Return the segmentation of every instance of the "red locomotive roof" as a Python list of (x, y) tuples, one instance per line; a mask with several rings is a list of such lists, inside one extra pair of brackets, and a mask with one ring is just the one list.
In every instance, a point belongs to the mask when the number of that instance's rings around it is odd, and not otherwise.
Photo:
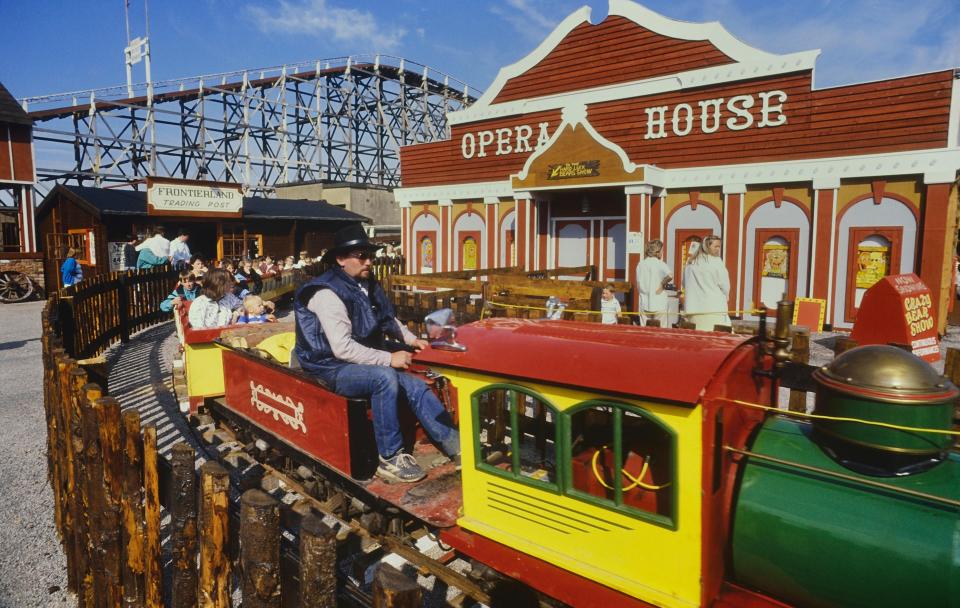
[(498, 318), (491, 318), (458, 328), (457, 340), (469, 349), (462, 353), (427, 348), (415, 357), (415, 362), (475, 370), (480, 372), (675, 402), (695, 403), (724, 360), (749, 337), (697, 331), (626, 326), (606, 326), (594, 323)]

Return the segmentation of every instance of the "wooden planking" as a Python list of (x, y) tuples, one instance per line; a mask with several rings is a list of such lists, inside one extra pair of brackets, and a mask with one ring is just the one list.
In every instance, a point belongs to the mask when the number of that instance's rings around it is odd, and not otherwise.
[[(541, 61), (523, 74), (509, 80), (493, 102), (497, 103), (635, 80), (733, 62), (708, 41), (689, 41), (670, 38), (651, 31), (622, 16), (610, 16), (598, 25), (585, 23), (576, 27)], [(606, 63), (607, 70), (597, 70)]]
[[(699, 88), (636, 99), (618, 100), (590, 105), (588, 119), (600, 134), (623, 147), (633, 162), (657, 164), (662, 167), (682, 167), (904, 151), (943, 147), (946, 143), (953, 72), (947, 70), (939, 72), (811, 92), (811, 72), (806, 71), (780, 77), (739, 82), (720, 87)], [(548, 120), (554, 129), (558, 125), (547, 111), (534, 114), (457, 126), (450, 141), (405, 148), (401, 151), (404, 167), (404, 186), (413, 186), (502, 180), (522, 169), (527, 153), (464, 159), (459, 148), (461, 134)], [(668, 131), (667, 138), (646, 140), (646, 107), (684, 102), (698, 110), (697, 101), (770, 90), (783, 90), (789, 97), (783, 108), (789, 123), (775, 128), (730, 131), (724, 127), (712, 134), (703, 134), (697, 115), (690, 134), (679, 138)], [(759, 119), (759, 107), (751, 108), (755, 121)], [(722, 119), (729, 117), (730, 112), (723, 112)]]

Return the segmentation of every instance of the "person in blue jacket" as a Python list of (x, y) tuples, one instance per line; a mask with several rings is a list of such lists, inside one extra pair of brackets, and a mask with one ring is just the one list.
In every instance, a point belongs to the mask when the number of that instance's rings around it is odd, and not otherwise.
[(175, 288), (160, 305), (160, 309), (165, 312), (171, 312), (185, 301), (192, 301), (201, 294), (200, 288), (192, 272), (186, 270), (180, 272), (180, 278), (179, 283)]
[(66, 251), (66, 258), (61, 267), (61, 276), (64, 287), (69, 287), (78, 283), (82, 280), (82, 268), (75, 257), (77, 252), (76, 249), (71, 247)]

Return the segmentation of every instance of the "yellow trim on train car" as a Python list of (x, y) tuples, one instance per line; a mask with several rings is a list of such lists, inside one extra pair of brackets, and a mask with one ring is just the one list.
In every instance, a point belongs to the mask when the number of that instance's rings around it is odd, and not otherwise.
[(189, 397), (199, 397), (222, 396), (225, 392), (223, 365), (221, 352), (224, 348), (212, 342), (193, 344), (184, 344), (184, 364), (187, 380), (187, 392)]
[[(457, 388), (462, 449), (463, 517), (457, 521), (460, 526), (629, 595), (659, 606), (674, 607), (698, 606), (701, 598), (701, 405), (682, 406), (607, 397), (601, 394), (531, 382), (511, 381), (461, 370), (441, 369)], [(656, 422), (670, 433), (673, 441), (672, 487), (674, 502), (669, 518), (601, 504), (571, 490), (570, 477), (560, 473), (565, 464), (559, 462), (553, 483), (538, 482), (536, 472), (519, 477), (476, 463), (473, 395), (493, 385), (510, 386), (514, 394), (534, 395), (557, 412), (551, 414), (564, 427), (571, 425), (568, 414), (586, 402), (611, 403)], [(559, 460), (572, 449), (561, 438)]]

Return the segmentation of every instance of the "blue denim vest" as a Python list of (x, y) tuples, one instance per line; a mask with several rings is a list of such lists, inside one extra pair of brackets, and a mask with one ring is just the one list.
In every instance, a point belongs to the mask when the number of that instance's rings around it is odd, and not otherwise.
[(370, 348), (382, 349), (385, 335), (402, 340), (402, 336), (396, 323), (394, 309), (380, 283), (372, 278), (368, 282), (369, 297), (363, 293), (357, 280), (349, 276), (341, 268), (336, 267), (309, 281), (298, 289), (294, 298), (294, 309), (296, 329), (295, 353), (304, 371), (319, 377), (333, 386), (336, 372), (348, 363), (335, 358), (329, 343), (315, 314), (306, 306), (319, 289), (331, 289), (344, 304), (351, 322), (351, 337), (359, 343)]

